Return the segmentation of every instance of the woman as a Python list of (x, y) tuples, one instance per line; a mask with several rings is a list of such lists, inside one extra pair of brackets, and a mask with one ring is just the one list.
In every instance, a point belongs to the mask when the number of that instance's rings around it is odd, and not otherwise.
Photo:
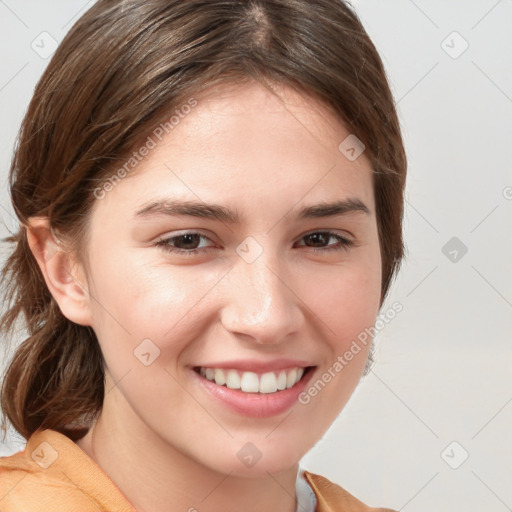
[(23, 123), (11, 171), (12, 202), (21, 224), (4, 271), (10, 306), (1, 323), (6, 334), (23, 315), (29, 333), (10, 363), (2, 388), (2, 410), (15, 429), (28, 440), (25, 451), (0, 459), (0, 511), (134, 510), (141, 511), (355, 511), (372, 510), (340, 486), (300, 468), (299, 462), (338, 416), (371, 362), (371, 342), (360, 336), (373, 325), (403, 256), (402, 221), (406, 160), (394, 104), (380, 58), (352, 8), (337, 0), (172, 1), (164, 0), (99, 0), (73, 27), (56, 52), (39, 83)]

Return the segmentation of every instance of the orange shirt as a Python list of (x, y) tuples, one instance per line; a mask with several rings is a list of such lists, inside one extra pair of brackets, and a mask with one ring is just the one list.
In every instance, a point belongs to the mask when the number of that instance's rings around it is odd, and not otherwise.
[[(80, 448), (71, 439), (56, 431), (48, 429), (37, 431), (30, 437), (24, 450), (7, 457), (0, 458), (0, 512), (136, 512), (134, 508), (104, 471)], [(304, 475), (316, 495), (317, 501), (317, 512), (395, 512), (388, 509), (376, 509), (368, 507), (342, 488), (321, 476), (304, 471)]]

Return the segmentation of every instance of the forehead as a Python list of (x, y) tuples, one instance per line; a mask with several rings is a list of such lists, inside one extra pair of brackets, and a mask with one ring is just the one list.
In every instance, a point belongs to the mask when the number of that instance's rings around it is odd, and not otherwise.
[[(197, 98), (197, 105), (189, 114), (182, 117), (163, 143), (169, 147), (192, 149), (200, 147), (206, 149), (212, 149), (211, 141), (216, 141), (219, 155), (221, 148), (228, 146), (231, 151), (236, 147), (238, 153), (260, 153), (264, 151), (290, 156), (290, 150), (304, 148), (299, 154), (301, 158), (307, 158), (310, 154), (318, 159), (319, 153), (331, 153), (333, 157), (340, 157), (338, 145), (350, 132), (341, 120), (324, 104), (310, 94), (299, 92), (282, 85), (272, 85), (270, 90), (258, 82), (252, 81), (244, 84), (224, 84), (210, 89)], [(180, 137), (182, 132), (186, 132), (186, 136)]]
[(241, 199), (248, 205), (252, 202), (261, 208), (272, 200), (275, 204), (296, 203), (302, 198), (313, 201), (357, 196), (373, 210), (373, 192), (370, 162), (363, 153), (355, 160), (348, 159), (340, 150), (340, 144), (352, 135), (346, 126), (324, 105), (313, 97), (282, 86), (274, 88), (275, 94), (257, 82), (246, 84), (218, 86), (184, 101), (183, 105), (195, 105), (191, 108), (177, 108), (168, 116), (172, 123), (158, 125), (150, 135), (154, 144), (127, 179), (116, 185), (103, 202), (105, 207), (121, 194), (125, 199), (130, 197), (135, 209), (156, 194), (211, 202), (235, 202)]

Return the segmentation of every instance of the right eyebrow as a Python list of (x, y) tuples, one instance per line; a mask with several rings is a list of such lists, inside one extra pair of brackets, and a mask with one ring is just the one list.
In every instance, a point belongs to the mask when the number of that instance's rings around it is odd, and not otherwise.
[(162, 200), (154, 201), (144, 205), (141, 209), (136, 212), (135, 217), (146, 217), (156, 215), (175, 215), (190, 216), (218, 220), (230, 224), (240, 223), (240, 215), (238, 211), (234, 211), (220, 205), (214, 204), (207, 204), (202, 202), (170, 200)]

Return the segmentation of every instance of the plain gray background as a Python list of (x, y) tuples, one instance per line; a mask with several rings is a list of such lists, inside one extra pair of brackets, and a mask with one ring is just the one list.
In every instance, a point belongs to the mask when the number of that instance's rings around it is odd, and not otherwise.
[[(511, 339), (512, 315), (512, 153), (512, 0), (477, 0), (465, 1), (361, 0), (352, 2), (383, 58), (398, 105), (409, 160), (405, 229), (408, 257), (382, 311), (398, 300), (404, 308), (378, 335), (375, 369), (360, 384), (341, 416), (301, 463), (306, 469), (322, 474), (372, 506), (383, 505), (406, 511), (473, 511), (500, 512), (512, 509), (512, 360)], [(93, 3), (82, 0), (0, 0), (0, 172), (5, 186), (16, 134), (36, 83), (48, 61), (53, 38), (59, 42), (76, 19)], [(2, 237), (16, 226), (4, 185), (0, 189)], [(23, 440), (13, 434), (7, 445), (0, 445), (0, 456), (23, 448)]]

